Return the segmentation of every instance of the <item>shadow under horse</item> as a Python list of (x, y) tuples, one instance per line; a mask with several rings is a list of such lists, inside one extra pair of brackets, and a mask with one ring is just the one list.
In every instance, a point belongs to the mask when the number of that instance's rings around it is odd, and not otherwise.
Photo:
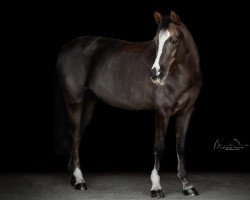
[(159, 171), (160, 167), (160, 161), (164, 150), (165, 136), (170, 118), (174, 115), (176, 116), (176, 146), (178, 165), (178, 178), (182, 184), (184, 195), (197, 195), (198, 193), (188, 179), (185, 164), (185, 139), (189, 123), (194, 106), (202, 85), (202, 76), (200, 71), (198, 51), (192, 36), (185, 25), (181, 21), (178, 15), (173, 11), (168, 15), (162, 15), (157, 11), (153, 14), (158, 27), (157, 32), (153, 40), (144, 42), (130, 42), (111, 38), (91, 36), (86, 36), (78, 38), (65, 45), (62, 49), (58, 58), (57, 67), (57, 72), (61, 89), (67, 106), (68, 116), (70, 124), (70, 155), (69, 168), (72, 173), (72, 177), (71, 184), (78, 190), (86, 190), (87, 188), (81, 169), (79, 158), (79, 148), (81, 137), (91, 120), (96, 103), (99, 99), (112, 106), (119, 108), (133, 110), (155, 110), (154, 168), (151, 173), (151, 179), (152, 183), (151, 194), (152, 197), (164, 197), (160, 181)]

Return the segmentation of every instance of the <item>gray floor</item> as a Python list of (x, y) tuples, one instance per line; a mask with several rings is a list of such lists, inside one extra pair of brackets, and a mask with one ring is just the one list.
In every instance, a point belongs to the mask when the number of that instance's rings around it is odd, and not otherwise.
[[(105, 200), (130, 200), (151, 199), (149, 195), (150, 187), (149, 174), (143, 173), (90, 173), (85, 176), (88, 186), (88, 191), (76, 191), (69, 184), (69, 175), (64, 173), (33, 173), (19, 174), (0, 174), (0, 200), (39, 200), (43, 199), (48, 200), (96, 200), (100, 199)], [(193, 184), (200, 193), (200, 195), (196, 197), (186, 197), (182, 195), (180, 184), (177, 182), (175, 173), (163, 173), (161, 176), (161, 182), (166, 195), (164, 199), (173, 200), (179, 199), (210, 200), (250, 200), (250, 174), (244, 173), (190, 173), (189, 176)]]

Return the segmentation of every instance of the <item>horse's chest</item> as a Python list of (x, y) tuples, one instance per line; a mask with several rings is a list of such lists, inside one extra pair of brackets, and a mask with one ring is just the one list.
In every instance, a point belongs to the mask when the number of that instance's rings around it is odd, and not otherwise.
[(171, 111), (172, 114), (174, 114), (189, 105), (190, 100), (192, 96), (192, 90), (185, 87), (184, 88), (180, 87), (171, 87), (167, 86), (167, 87), (158, 88), (155, 93), (155, 105), (156, 103), (157, 107), (166, 108), (166, 109)]

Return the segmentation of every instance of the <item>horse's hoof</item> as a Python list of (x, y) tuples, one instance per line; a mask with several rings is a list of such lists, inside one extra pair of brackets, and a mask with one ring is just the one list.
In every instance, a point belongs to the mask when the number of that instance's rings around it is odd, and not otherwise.
[(70, 182), (71, 184), (71, 185), (75, 187), (76, 190), (87, 190), (87, 186), (86, 183), (77, 183), (76, 185), (76, 179), (73, 175)]
[(75, 189), (78, 190), (87, 190), (87, 186), (86, 183), (79, 183), (75, 185)]
[(183, 194), (186, 196), (197, 196), (198, 194), (197, 190), (193, 187), (191, 188), (190, 188), (183, 190)]
[(151, 197), (154, 198), (164, 198), (164, 194), (162, 190), (162, 189), (158, 190), (152, 190), (151, 193)]

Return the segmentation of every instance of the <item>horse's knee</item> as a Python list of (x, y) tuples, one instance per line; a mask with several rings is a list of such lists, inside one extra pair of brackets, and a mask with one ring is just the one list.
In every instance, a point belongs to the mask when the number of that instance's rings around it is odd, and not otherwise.
[(154, 151), (156, 155), (160, 155), (164, 152), (165, 148), (165, 144), (163, 143), (158, 143), (160, 144), (156, 144), (154, 148)]
[(178, 148), (177, 146), (176, 151), (176, 152), (179, 158), (182, 159), (184, 157), (185, 153), (185, 152), (182, 148)]

